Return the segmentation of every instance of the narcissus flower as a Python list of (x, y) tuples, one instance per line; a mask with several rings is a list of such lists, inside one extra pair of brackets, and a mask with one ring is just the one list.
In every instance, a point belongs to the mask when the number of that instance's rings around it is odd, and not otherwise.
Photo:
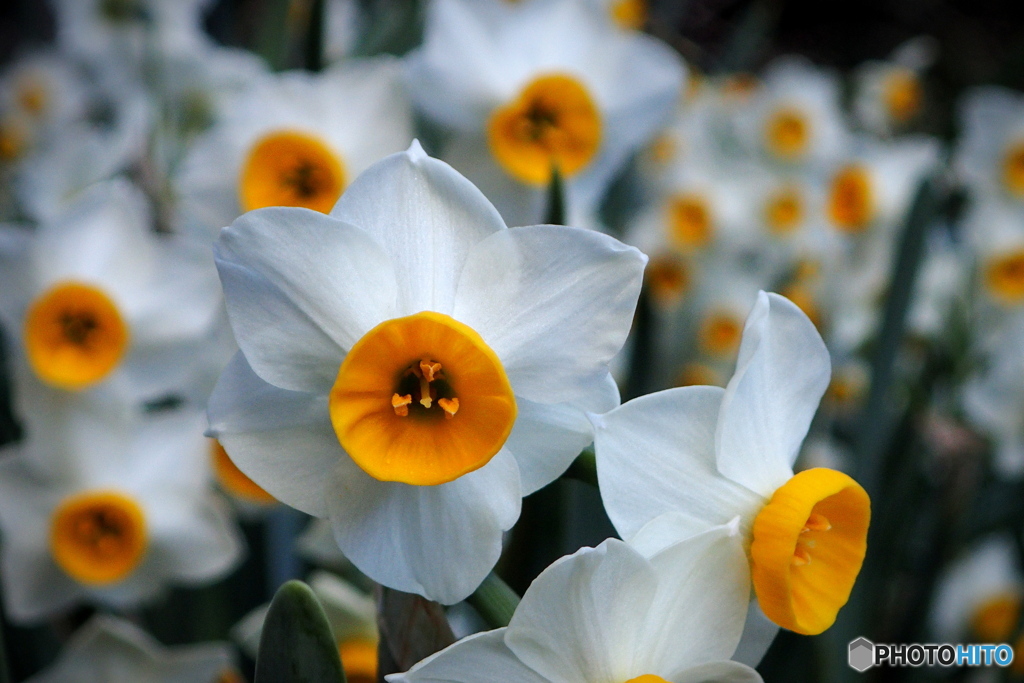
[(18, 281), (17, 290), (0, 304), (0, 309), (20, 343), (19, 347), (37, 379), (61, 390), (84, 391), (112, 381), (133, 398), (147, 399), (166, 391), (166, 385), (178, 381), (177, 374), (191, 361), (173, 355), (174, 350), (201, 339), (214, 322), (220, 304), (215, 271), (198, 246), (176, 238), (155, 236), (151, 231), (150, 211), (140, 191), (119, 179), (93, 187), (60, 218), (43, 225), (30, 239), (17, 240), (17, 248), (1, 251), (0, 269), (7, 278)]
[(394, 60), (383, 60), (342, 63), (319, 75), (291, 72), (269, 77), (224, 107), (224, 119), (197, 141), (175, 179), (182, 229), (196, 229), (212, 234), (246, 211), (269, 206), (300, 206), (328, 213), (353, 178), (382, 157), (403, 150), (412, 140), (411, 109), (400, 78), (400, 67)]
[[(205, 440), (202, 436), (202, 414), (195, 410), (184, 410), (142, 418), (123, 413), (80, 410), (64, 413), (59, 434), (31, 433), (25, 444), (14, 447), (15, 454), (0, 461), (0, 524), (6, 541), (0, 565), (6, 607), (12, 619), (30, 623), (85, 601), (121, 609), (137, 606), (172, 583), (199, 584), (222, 576), (241, 559), (242, 543), (224, 504), (211, 492)], [(47, 469), (37, 466), (45, 461), (53, 465)]]
[(429, 6), (423, 47), (409, 57), (409, 83), (415, 102), (428, 116), (457, 133), (445, 156), (480, 186), (510, 224), (528, 224), (539, 220), (552, 170), (556, 165), (567, 182), (570, 215), (594, 210), (604, 190), (630, 154), (638, 150), (669, 117), (684, 83), (684, 68), (680, 59), (666, 46), (645, 35), (616, 27), (604, 9), (587, 0), (547, 0), (522, 4), (442, 0)]
[(387, 676), (389, 683), (493, 683), (509, 681), (528, 683), (679, 683), (713, 680), (754, 683), (762, 680), (752, 668), (727, 660), (733, 654), (742, 631), (748, 596), (748, 572), (734, 525), (717, 528), (671, 546), (648, 559), (617, 539), (609, 539), (596, 548), (585, 548), (570, 556), (561, 558), (541, 573), (524, 595), (508, 627), (468, 637), (417, 664), (407, 673)]
[(55, 664), (29, 679), (26, 683), (65, 683), (69, 681), (104, 681), (108, 683), (177, 683), (183, 681), (202, 683), (238, 680), (231, 649), (227, 643), (211, 643), (167, 648), (131, 622), (108, 615), (97, 615), (74, 634)]
[(793, 474), (792, 466), (829, 380), (830, 357), (811, 321), (793, 304), (779, 295), (761, 293), (745, 325), (736, 371), (726, 388), (690, 386), (640, 397), (595, 420), (598, 475), (604, 504), (622, 537), (649, 550), (737, 517), (749, 549), (752, 584), (763, 612), (782, 627), (805, 634), (818, 634), (829, 627), (849, 595), (865, 555), (870, 506), (867, 494), (854, 480), (840, 472), (819, 467)]
[(619, 402), (607, 365), (625, 339), (638, 295), (645, 256), (596, 231), (560, 226), (534, 226), (508, 230), (495, 209), (474, 186), (444, 163), (427, 157), (416, 142), (407, 152), (390, 156), (356, 179), (329, 215), (300, 208), (273, 208), (250, 212), (223, 231), (215, 250), (230, 317), (241, 351), (224, 372), (209, 404), (211, 430), (241, 470), (276, 498), (317, 517), (330, 517), (340, 548), (359, 569), (382, 584), (448, 603), (459, 601), (474, 590), (499, 557), (501, 533), (518, 518), (521, 495), (535, 491), (558, 477), (593, 434), (583, 411), (604, 412)]
[(1015, 204), (1024, 199), (1024, 96), (1008, 89), (992, 86), (973, 88), (962, 99), (960, 115), (963, 132), (955, 159), (956, 167), (975, 192), (984, 197), (995, 197)]

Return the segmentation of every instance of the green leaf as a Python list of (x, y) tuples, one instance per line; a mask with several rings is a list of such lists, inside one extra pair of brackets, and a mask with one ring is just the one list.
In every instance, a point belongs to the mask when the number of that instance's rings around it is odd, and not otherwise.
[(272, 600), (262, 632), (257, 659), (254, 683), (345, 683), (345, 677), (335, 641), (322, 607), (310, 588), (302, 582), (293, 580), (282, 585)]
[(473, 606), (488, 625), (492, 628), (500, 628), (508, 625), (521, 598), (499, 577), (492, 571), (477, 589), (466, 601)]
[(551, 181), (548, 189), (547, 208), (545, 223), (552, 225), (566, 225), (565, 189), (564, 182), (561, 172), (556, 164), (552, 166)]

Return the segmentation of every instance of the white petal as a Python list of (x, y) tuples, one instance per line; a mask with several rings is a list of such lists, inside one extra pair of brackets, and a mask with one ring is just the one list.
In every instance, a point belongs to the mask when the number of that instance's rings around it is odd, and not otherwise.
[(658, 578), (656, 595), (647, 614), (641, 652), (637, 653), (639, 669), (652, 672), (670, 672), (731, 657), (740, 639), (750, 600), (750, 582), (748, 562), (737, 527), (733, 524), (715, 528), (670, 547), (650, 559)]
[(486, 466), (448, 483), (435, 486), (415, 486), (373, 479), (347, 458), (335, 468), (327, 496), (327, 503), (336, 539), (342, 551), (360, 571), (381, 584), (446, 604), (452, 604), (465, 598), (476, 589), (497, 561), (501, 551), (502, 532), (510, 528), (519, 516), (521, 500), (518, 468), (511, 454), (502, 449)]
[(561, 558), (542, 572), (527, 590), (508, 627), (505, 638), (506, 643), (519, 659), (549, 680), (570, 683), (614, 682), (627, 680), (640, 674), (633, 667), (634, 656), (642, 644), (644, 620), (655, 594), (658, 579), (650, 564), (624, 543), (615, 539), (609, 539), (596, 548), (585, 548), (570, 556)]
[(493, 206), (474, 185), (444, 162), (427, 156), (415, 141), (408, 151), (390, 156), (369, 168), (350, 185), (332, 211), (332, 216), (368, 232), (383, 248), (395, 265), (399, 291), (397, 315), (407, 315), (426, 310), (449, 314), (453, 307), (457, 279), (471, 248), (490, 234), (505, 228), (505, 224)]
[(792, 302), (778, 295), (761, 292), (745, 326), (735, 373), (727, 386), (722, 402), (716, 434), (717, 466), (723, 475), (768, 498), (792, 476), (792, 465), (830, 379), (831, 366), (828, 351), (813, 324)]
[(481, 243), (469, 254), (459, 282), (454, 317), (476, 330), (499, 356), (517, 395), (539, 402), (554, 403), (575, 400), (582, 386), (608, 373), (608, 362), (621, 348), (629, 331), (640, 288), (646, 257), (637, 250), (596, 231), (560, 226), (530, 226), (499, 232)]
[(395, 316), (396, 284), (393, 270), (385, 252), (366, 233), (313, 210), (289, 207), (277, 207), (248, 212), (223, 231), (214, 251), (224, 286), (229, 315), (241, 348), (261, 378), (283, 388), (296, 390), (329, 389), (346, 350), (379, 322)]
[(195, 503), (188, 515), (181, 515), (176, 519), (156, 519), (152, 531), (154, 551), (159, 551), (163, 569), (169, 577), (176, 581), (192, 584), (209, 582), (224, 575), (243, 559), (244, 543), (225, 503), (212, 493)]
[(325, 482), (339, 460), (349, 458), (341, 448), (330, 422), (326, 397), (279, 389), (261, 380), (247, 364), (240, 352), (232, 360), (222, 374), (209, 401), (210, 434), (219, 440), (239, 468), (277, 499), (313, 516), (327, 517), (327, 510), (323, 496)]
[(728, 661), (720, 661), (707, 664), (683, 671), (667, 678), (673, 683), (763, 683), (763, 679), (755, 670), (744, 664)]
[(746, 516), (765, 502), (759, 496), (720, 475), (715, 467), (714, 432), (723, 390), (717, 387), (693, 386), (662, 391), (632, 400), (603, 416), (595, 417), (595, 446), (599, 482), (603, 501), (612, 522), (623, 537), (630, 539), (647, 523), (668, 512), (705, 527), (725, 523), (737, 515)]
[(517, 683), (547, 683), (547, 679), (538, 675), (521, 662), (506, 646), (503, 639), (506, 629), (502, 628), (469, 636), (418, 663), (407, 672), (388, 675), (385, 679), (390, 683), (408, 682), (413, 683), (508, 683), (513, 681)]
[(529, 401), (520, 397), (517, 402), (518, 411), (515, 425), (504, 447), (514, 455), (518, 464), (522, 483), (522, 495), (528, 495), (552, 482), (563, 474), (583, 448), (593, 442), (593, 428), (583, 411), (567, 404), (542, 404)]

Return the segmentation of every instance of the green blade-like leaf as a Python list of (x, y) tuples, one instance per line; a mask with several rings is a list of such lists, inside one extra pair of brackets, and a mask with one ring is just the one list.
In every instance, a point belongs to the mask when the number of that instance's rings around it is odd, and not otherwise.
[(565, 186), (564, 180), (557, 164), (552, 166), (551, 179), (548, 189), (547, 200), (547, 210), (545, 219), (545, 223), (552, 225), (566, 225)]
[(255, 673), (255, 683), (346, 683), (337, 647), (324, 611), (310, 588), (300, 581), (289, 581), (281, 586), (272, 600), (261, 635)]

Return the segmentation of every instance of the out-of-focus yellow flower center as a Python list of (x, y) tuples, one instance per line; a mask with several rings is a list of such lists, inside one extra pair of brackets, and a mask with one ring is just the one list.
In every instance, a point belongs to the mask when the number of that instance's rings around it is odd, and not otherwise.
[(760, 88), (760, 83), (755, 75), (744, 72), (728, 75), (722, 84), (722, 93), (727, 97), (741, 101), (749, 99)]
[(12, 161), (20, 157), (28, 146), (30, 138), (29, 130), (23, 122), (12, 116), (7, 116), (0, 119), (0, 161)]
[(659, 304), (669, 306), (678, 302), (689, 289), (691, 282), (689, 270), (684, 260), (676, 255), (662, 254), (651, 259), (645, 271), (645, 283), (652, 295)]
[(288, 206), (308, 208), (325, 213), (329, 212), (342, 194), (346, 184), (345, 166), (341, 158), (320, 138), (300, 131), (282, 130), (267, 134), (253, 144), (242, 167), (239, 184), (239, 202), (244, 211), (273, 206)]
[(711, 385), (716, 386), (721, 384), (718, 373), (710, 367), (700, 363), (692, 362), (685, 365), (678, 374), (675, 381), (675, 386), (680, 387), (686, 386)]
[(804, 113), (794, 108), (784, 107), (773, 112), (767, 119), (764, 132), (766, 148), (770, 154), (784, 161), (793, 161), (798, 160), (806, 154), (811, 134), (811, 124)]
[(245, 681), (240, 674), (233, 668), (227, 668), (219, 673), (214, 683), (245, 683)]
[(24, 110), (37, 117), (43, 114), (47, 107), (49, 100), (48, 93), (45, 84), (37, 78), (30, 77), (26, 77), (18, 84), (16, 97), (19, 104)]
[(610, 11), (613, 21), (624, 28), (638, 30), (643, 28), (647, 21), (648, 13), (648, 4), (647, 0), (615, 0), (610, 7)]
[(104, 292), (90, 285), (76, 282), (63, 282), (52, 287), (35, 300), (28, 309), (24, 329), (24, 342), (29, 363), (39, 378), (52, 385), (67, 389), (82, 389), (100, 381), (116, 368), (127, 350), (129, 341), (129, 331), (116, 305)]
[(666, 205), (669, 236), (674, 246), (687, 251), (701, 248), (710, 243), (714, 236), (714, 219), (711, 207), (703, 195), (692, 192), (675, 194)]
[(1004, 592), (991, 596), (978, 606), (971, 618), (971, 628), (978, 641), (986, 643), (1003, 643), (1013, 636), (1017, 626), (1021, 607), (1021, 599), (1019, 595), (1011, 592)]
[(216, 440), (211, 440), (210, 445), (211, 458), (214, 472), (219, 483), (224, 490), (246, 501), (259, 504), (267, 504), (276, 502), (275, 498), (254, 482), (235, 465), (221, 444)]
[(870, 172), (863, 166), (854, 164), (841, 169), (832, 179), (828, 201), (828, 211), (831, 221), (842, 231), (853, 234), (862, 232), (874, 218), (875, 202)]
[(993, 297), (1007, 304), (1019, 304), (1024, 302), (1024, 250), (1018, 250), (990, 259), (985, 268), (984, 274), (986, 286)]
[(1024, 140), (1017, 139), (1008, 146), (1003, 158), (1002, 169), (1002, 177), (1006, 190), (1012, 195), (1018, 198), (1024, 196)]
[(131, 498), (121, 493), (112, 491), (91, 491), (72, 496), (61, 503), (52, 515), (49, 540), (52, 557), (65, 573), (81, 583), (95, 585), (109, 584), (122, 580), (134, 571), (143, 558), (147, 547), (147, 532), (145, 516), (139, 504)]
[(883, 98), (884, 104), (890, 118), (897, 123), (905, 123), (911, 120), (920, 110), (923, 99), (923, 90), (918, 76), (911, 69), (899, 69), (889, 74), (885, 81), (883, 89)]
[(733, 353), (738, 349), (743, 329), (742, 321), (738, 319), (729, 311), (720, 310), (711, 312), (702, 320), (698, 333), (698, 343), (701, 351), (710, 355), (723, 356)]
[(657, 136), (650, 144), (648, 148), (648, 153), (651, 159), (657, 164), (662, 166), (666, 165), (675, 158), (679, 150), (676, 141), (669, 135), (664, 133)]
[(378, 646), (376, 641), (365, 639), (350, 639), (338, 643), (338, 648), (346, 678), (349, 683), (376, 683), (378, 667)]
[(833, 376), (825, 395), (825, 399), (839, 407), (848, 408), (855, 406), (863, 397), (867, 389), (867, 378), (865, 373), (854, 366), (835, 370)]
[(646, 674), (630, 679), (623, 683), (669, 683), (665, 679), (659, 676), (651, 674)]
[(798, 473), (776, 491), (754, 520), (750, 551), (752, 579), (759, 604), (766, 615), (777, 624), (792, 631), (807, 635), (819, 634), (831, 626), (839, 610), (847, 601), (864, 559), (870, 515), (870, 500), (863, 488), (847, 475), (831, 469), (815, 468)]
[(802, 223), (804, 214), (803, 198), (798, 188), (794, 187), (785, 187), (773, 193), (767, 198), (764, 209), (765, 221), (771, 234), (781, 236), (790, 234)]
[(564, 74), (549, 74), (530, 82), (514, 100), (494, 111), (488, 122), (487, 131), (489, 147), (497, 163), (509, 174), (523, 183), (541, 186), (550, 182), (552, 168), (556, 166), (564, 177), (571, 177), (585, 168), (593, 159), (600, 148), (602, 137), (602, 123), (599, 111), (586, 87), (575, 78)]
[(433, 485), (449, 482), (486, 464), (503, 447), (515, 421), (517, 409), (513, 392), (499, 358), (474, 330), (444, 314), (426, 311), (407, 317), (385, 321), (364, 335), (349, 351), (340, 368), (329, 398), (330, 417), (340, 444), (360, 467), (376, 479), (418, 485)]
[(811, 321), (817, 329), (822, 330), (823, 320), (821, 311), (817, 304), (815, 297), (810, 288), (800, 283), (795, 283), (783, 288), (779, 293), (787, 298), (799, 308)]

